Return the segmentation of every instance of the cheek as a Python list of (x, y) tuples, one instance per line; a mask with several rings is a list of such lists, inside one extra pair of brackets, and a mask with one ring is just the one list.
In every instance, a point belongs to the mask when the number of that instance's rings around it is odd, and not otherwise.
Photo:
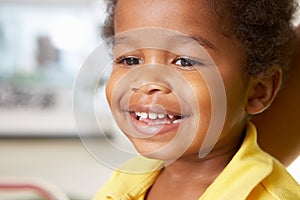
[(245, 109), (247, 102), (248, 87), (245, 81), (246, 77), (240, 74), (236, 73), (236, 75), (229, 75), (225, 77), (224, 81), (227, 97), (227, 106), (229, 114), (236, 114), (240, 113), (241, 116), (238, 117), (242, 117), (245, 113)]
[(106, 97), (109, 104), (112, 109), (112, 99), (114, 94), (117, 89), (116, 87), (118, 83), (118, 82), (122, 76), (123, 74), (120, 70), (116, 70), (114, 69), (111, 74), (106, 86)]
[(195, 89), (195, 93), (198, 101), (199, 111), (199, 126), (198, 128), (202, 133), (207, 131), (210, 121), (212, 109), (211, 103), (212, 103), (210, 94), (208, 88), (203, 80), (200, 81), (199, 80), (197, 86)]
[(206, 136), (208, 128), (211, 122), (211, 115), (212, 109), (211, 102), (212, 104), (211, 97), (208, 87), (205, 82), (203, 78), (199, 77), (199, 74), (196, 79), (194, 75), (194, 77), (187, 77), (188, 81), (189, 80), (194, 92), (194, 94), (197, 100), (198, 108), (193, 109), (198, 112), (194, 114), (195, 119), (196, 117), (198, 122), (197, 124), (195, 136), (193, 141), (185, 153), (185, 155), (194, 154), (199, 152), (200, 148), (201, 147), (205, 136)]
[[(221, 139), (231, 134), (235, 135), (239, 133), (245, 121), (245, 115), (244, 108), (246, 100), (247, 89), (246, 84), (243, 77), (241, 73), (226, 71), (220, 71), (223, 80), (221, 80), (223, 85), (223, 96), (216, 95), (219, 90), (214, 84), (208, 85), (204, 80), (200, 78), (196, 79), (191, 77), (187, 79), (190, 79), (190, 83), (193, 87), (194, 92), (197, 98), (197, 102), (199, 107), (199, 116), (198, 121), (197, 134), (194, 140), (187, 153), (194, 153), (198, 152), (200, 147), (203, 145), (204, 137), (209, 136), (216, 133), (210, 132), (212, 126), (216, 127), (220, 127), (217, 132), (220, 134), (216, 134), (216, 142)], [(207, 145), (212, 146), (215, 144), (213, 143)], [(220, 108), (220, 104), (222, 109), (215, 109)]]
[[(189, 84), (191, 85), (193, 92), (197, 100), (198, 108), (199, 106), (200, 121), (202, 121), (201, 118), (205, 119), (206, 118), (210, 118), (211, 108), (211, 99), (210, 90), (213, 90), (214, 88), (210, 86), (207, 85), (207, 83), (203, 77), (199, 74), (196, 75), (187, 77), (186, 78), (188, 81), (189, 79)], [(194, 109), (197, 110), (197, 108)]]
[(241, 133), (247, 118), (246, 114), (245, 109), (247, 102), (247, 98), (248, 88), (245, 80), (246, 78), (242, 73), (236, 72), (231, 72), (233, 73), (228, 72), (228, 73), (223, 74), (224, 82), (226, 91), (227, 99), (226, 118), (223, 131), (219, 139), (229, 142), (229, 139), (234, 137), (234, 138), (238, 137)]
[(115, 84), (112, 78), (110, 78), (106, 86), (106, 98), (109, 105), (111, 107), (112, 102), (111, 102), (113, 91), (115, 87)]

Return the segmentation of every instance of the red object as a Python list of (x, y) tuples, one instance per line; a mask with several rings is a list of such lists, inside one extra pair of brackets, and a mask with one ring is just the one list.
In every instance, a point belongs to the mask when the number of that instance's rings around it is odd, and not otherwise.
[(55, 200), (53, 196), (46, 190), (43, 188), (36, 185), (30, 184), (0, 184), (0, 191), (5, 189), (6, 190), (30, 190), (36, 193), (40, 196), (46, 200)]

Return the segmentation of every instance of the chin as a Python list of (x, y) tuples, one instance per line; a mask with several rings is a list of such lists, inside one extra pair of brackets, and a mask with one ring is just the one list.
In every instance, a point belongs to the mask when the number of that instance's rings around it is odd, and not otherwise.
[(180, 149), (168, 146), (167, 148), (165, 145), (151, 144), (134, 144), (135, 147), (138, 152), (143, 156), (148, 158), (153, 159), (164, 161), (172, 162), (176, 160), (181, 157), (184, 153), (184, 150), (183, 153)]

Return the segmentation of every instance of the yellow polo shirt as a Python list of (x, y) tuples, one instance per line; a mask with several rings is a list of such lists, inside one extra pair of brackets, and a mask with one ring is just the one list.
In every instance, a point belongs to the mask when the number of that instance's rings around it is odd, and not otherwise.
[[(207, 189), (198, 200), (241, 200), (245, 199), (252, 200), (300, 200), (300, 185), (294, 180), (280, 163), (272, 157), (260, 149), (256, 141), (256, 130), (253, 124), (249, 123), (247, 129), (247, 134), (239, 150), (223, 171)], [(110, 179), (100, 190), (96, 195), (94, 200), (143, 200), (146, 193), (149, 188), (154, 182), (159, 173), (159, 170), (162, 166), (160, 161), (153, 160), (141, 157), (137, 157), (129, 161), (123, 166), (125, 170), (130, 168), (130, 166), (140, 166), (149, 173), (126, 173), (121, 170), (115, 171)]]

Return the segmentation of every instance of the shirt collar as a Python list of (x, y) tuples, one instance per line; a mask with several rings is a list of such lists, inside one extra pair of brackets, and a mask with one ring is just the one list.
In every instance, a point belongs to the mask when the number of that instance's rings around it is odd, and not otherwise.
[(212, 184), (208, 188), (199, 200), (206, 199), (215, 199), (216, 195), (218, 196), (218, 199), (228, 199), (235, 200), (246, 199), (255, 186), (260, 183), (263, 179), (271, 173), (273, 168), (273, 162), (271, 157), (259, 148), (257, 142), (256, 129), (254, 125), (248, 122), (247, 128), (247, 132), (244, 140), (239, 150), (230, 162), (222, 172)]
[[(147, 189), (153, 184), (156, 178), (159, 174), (160, 170), (163, 166), (163, 162), (161, 161), (146, 158), (141, 156), (136, 157), (131, 159), (119, 168), (116, 172), (116, 176), (122, 175), (120, 179), (114, 183), (114, 187), (117, 190), (111, 190), (106, 196), (112, 199), (124, 200), (135, 199), (139, 199), (138, 197), (145, 194)], [(127, 183), (130, 182), (130, 184)]]

